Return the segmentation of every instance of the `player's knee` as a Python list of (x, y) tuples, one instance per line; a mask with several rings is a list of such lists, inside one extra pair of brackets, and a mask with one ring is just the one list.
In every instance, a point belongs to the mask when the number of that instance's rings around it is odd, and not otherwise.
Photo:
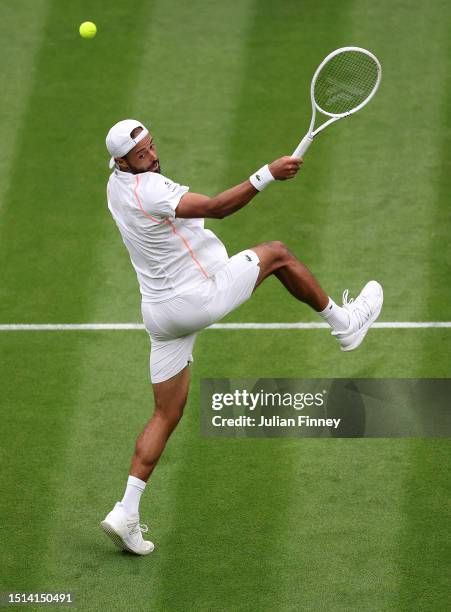
[(154, 412), (154, 416), (164, 421), (169, 425), (175, 426), (181, 419), (183, 415), (185, 403), (170, 405), (161, 405), (157, 404)]
[(280, 264), (284, 264), (291, 254), (286, 245), (281, 241), (270, 241), (269, 245), (274, 254), (274, 260)]

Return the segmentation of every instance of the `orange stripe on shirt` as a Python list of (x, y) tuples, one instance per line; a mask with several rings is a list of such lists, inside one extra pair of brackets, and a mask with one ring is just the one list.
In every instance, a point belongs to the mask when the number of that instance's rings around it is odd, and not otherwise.
[(178, 236), (183, 242), (194, 262), (199, 268), (206, 278), (208, 278), (208, 275), (200, 263), (195, 256), (187, 240), (180, 234), (177, 231), (174, 224), (168, 219), (165, 219), (166, 223), (170, 226), (174, 234)]

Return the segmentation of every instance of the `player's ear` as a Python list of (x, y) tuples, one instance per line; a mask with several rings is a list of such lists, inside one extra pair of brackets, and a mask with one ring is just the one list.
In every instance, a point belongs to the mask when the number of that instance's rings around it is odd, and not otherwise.
[(115, 158), (116, 162), (118, 165), (120, 170), (124, 171), (128, 171), (129, 169), (129, 167), (125, 158), (121, 157), (117, 158)]

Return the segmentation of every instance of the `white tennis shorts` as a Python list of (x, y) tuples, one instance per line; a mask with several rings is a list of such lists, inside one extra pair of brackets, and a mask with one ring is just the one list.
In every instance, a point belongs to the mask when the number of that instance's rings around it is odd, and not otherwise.
[(192, 353), (197, 332), (216, 322), (238, 307), (250, 297), (255, 286), (259, 272), (259, 258), (253, 250), (245, 250), (235, 255), (215, 274), (189, 292), (159, 303), (142, 302), (142, 313), (144, 324), (151, 338), (150, 371), (152, 384), (162, 382), (176, 375), (189, 363), (193, 361)]

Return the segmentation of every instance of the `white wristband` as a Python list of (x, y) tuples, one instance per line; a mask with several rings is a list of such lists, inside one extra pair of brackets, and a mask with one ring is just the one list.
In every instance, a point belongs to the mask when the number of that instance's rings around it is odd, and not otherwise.
[(275, 180), (269, 169), (268, 163), (261, 168), (256, 172), (249, 177), (249, 180), (254, 187), (259, 191), (262, 191), (270, 183)]

